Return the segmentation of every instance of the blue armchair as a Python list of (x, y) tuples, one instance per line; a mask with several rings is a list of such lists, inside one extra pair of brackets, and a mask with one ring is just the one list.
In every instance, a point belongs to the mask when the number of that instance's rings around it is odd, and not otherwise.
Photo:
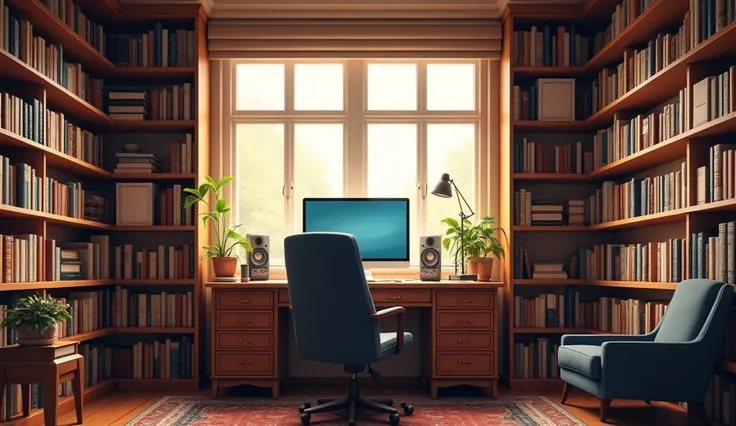
[(598, 396), (601, 400), (600, 417), (601, 422), (606, 420), (612, 399), (634, 399), (652, 401), (688, 402), (689, 409), (695, 412), (705, 424), (709, 423), (704, 404), (709, 384), (720, 356), (733, 296), (733, 289), (731, 285), (704, 279), (690, 279), (679, 284), (664, 316), (653, 332), (641, 335), (563, 335), (558, 352), (559, 375), (565, 383), (562, 398), (564, 404), (573, 386)]
[[(359, 407), (388, 414), (390, 423), (394, 425), (399, 423), (399, 415), (392, 399), (365, 399), (360, 396), (357, 375), (365, 370), (366, 365), (372, 377), (377, 378), (378, 374), (372, 370), (370, 364), (401, 352), (403, 347), (410, 345), (413, 340), (412, 334), (404, 330), (404, 308), (399, 306), (388, 308), (377, 312), (365, 278), (357, 242), (352, 235), (335, 233), (303, 233), (285, 238), (285, 260), (288, 285), (298, 353), (301, 357), (318, 362), (341, 364), (350, 376), (347, 398), (317, 400), (317, 406), (312, 407), (309, 403), (299, 407), (302, 423), (308, 425), (313, 414), (347, 408), (350, 426), (355, 424), (356, 410)], [(397, 324), (395, 332), (383, 333), (379, 330), (379, 319), (396, 316)], [(412, 415), (414, 407), (401, 403), (404, 414)]]

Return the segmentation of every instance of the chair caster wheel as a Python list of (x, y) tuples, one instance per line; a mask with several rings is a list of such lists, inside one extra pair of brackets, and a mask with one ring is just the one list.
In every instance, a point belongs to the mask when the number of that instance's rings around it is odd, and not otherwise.
[(309, 403), (304, 403), (304, 404), (299, 406), (298, 409), (298, 410), (300, 413), (304, 413), (305, 410), (311, 407), (311, 404)]
[(414, 412), (414, 407), (411, 405), (405, 403), (401, 403), (401, 407), (403, 410), (405, 415), (411, 416)]
[(391, 425), (398, 425), (400, 422), (400, 417), (397, 413), (393, 413), (389, 415), (389, 421)]
[(306, 426), (310, 424), (311, 420), (311, 415), (307, 413), (302, 413), (300, 417), (302, 425), (304, 425)]

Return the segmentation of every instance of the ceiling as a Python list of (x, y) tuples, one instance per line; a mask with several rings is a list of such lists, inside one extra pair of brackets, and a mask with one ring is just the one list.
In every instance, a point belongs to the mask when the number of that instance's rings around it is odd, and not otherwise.
[(508, 3), (577, 3), (581, 0), (120, 0), (124, 3), (164, 3), (183, 4), (202, 3), (212, 18), (313, 18), (384, 17), (389, 16), (399, 18), (443, 17), (448, 18), (490, 18), (499, 16)]

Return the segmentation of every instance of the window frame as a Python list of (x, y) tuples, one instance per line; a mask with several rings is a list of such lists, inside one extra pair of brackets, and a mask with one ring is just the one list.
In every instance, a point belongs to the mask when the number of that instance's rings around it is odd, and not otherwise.
[[(368, 190), (367, 172), (368, 136), (368, 124), (410, 123), (417, 125), (417, 212), (412, 215), (412, 220), (416, 220), (420, 235), (426, 233), (427, 217), (426, 198), (439, 177), (427, 176), (428, 124), (473, 124), (475, 128), (475, 201), (474, 210), (478, 216), (488, 215), (499, 206), (492, 205), (488, 195), (491, 178), (488, 165), (489, 111), (488, 81), (490, 74), (488, 60), (458, 58), (451, 59), (261, 59), (228, 61), (231, 93), (227, 108), (229, 113), (224, 122), (233, 136), (229, 149), (237, 149), (237, 125), (242, 124), (278, 123), (284, 125), (284, 180), (283, 189), (284, 227), (286, 235), (301, 231), (299, 225), (301, 218), (294, 217), (297, 210), (294, 195), (294, 129), (297, 124), (331, 123), (343, 125), (343, 197), (365, 197)], [(417, 64), (417, 110), (387, 111), (368, 110), (367, 79), (368, 65), (377, 63)], [(299, 63), (343, 64), (343, 111), (298, 111), (294, 109), (295, 93), (295, 66)], [(237, 66), (241, 64), (256, 64), (275, 63), (284, 64), (284, 111), (251, 111), (237, 110)], [(474, 110), (460, 111), (427, 110), (427, 65), (444, 64), (474, 64), (475, 95)], [(233, 159), (230, 168), (235, 181), (233, 195), (237, 195), (238, 168)], [(234, 220), (239, 216), (237, 199), (232, 199)], [(280, 262), (272, 264), (274, 269), (283, 268), (283, 259), (272, 259)], [(452, 269), (449, 258), (442, 268)], [(416, 269), (418, 265), (411, 265), (411, 269)]]

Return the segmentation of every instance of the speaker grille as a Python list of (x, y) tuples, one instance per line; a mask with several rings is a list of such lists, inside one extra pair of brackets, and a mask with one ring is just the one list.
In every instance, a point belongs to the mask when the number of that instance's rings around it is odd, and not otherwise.
[(422, 251), (421, 256), (421, 262), (423, 266), (428, 267), (432, 267), (436, 266), (440, 258), (438, 250), (431, 248), (427, 248)]
[(255, 248), (251, 254), (251, 266), (265, 266), (268, 262), (268, 253), (266, 249), (260, 248)]

